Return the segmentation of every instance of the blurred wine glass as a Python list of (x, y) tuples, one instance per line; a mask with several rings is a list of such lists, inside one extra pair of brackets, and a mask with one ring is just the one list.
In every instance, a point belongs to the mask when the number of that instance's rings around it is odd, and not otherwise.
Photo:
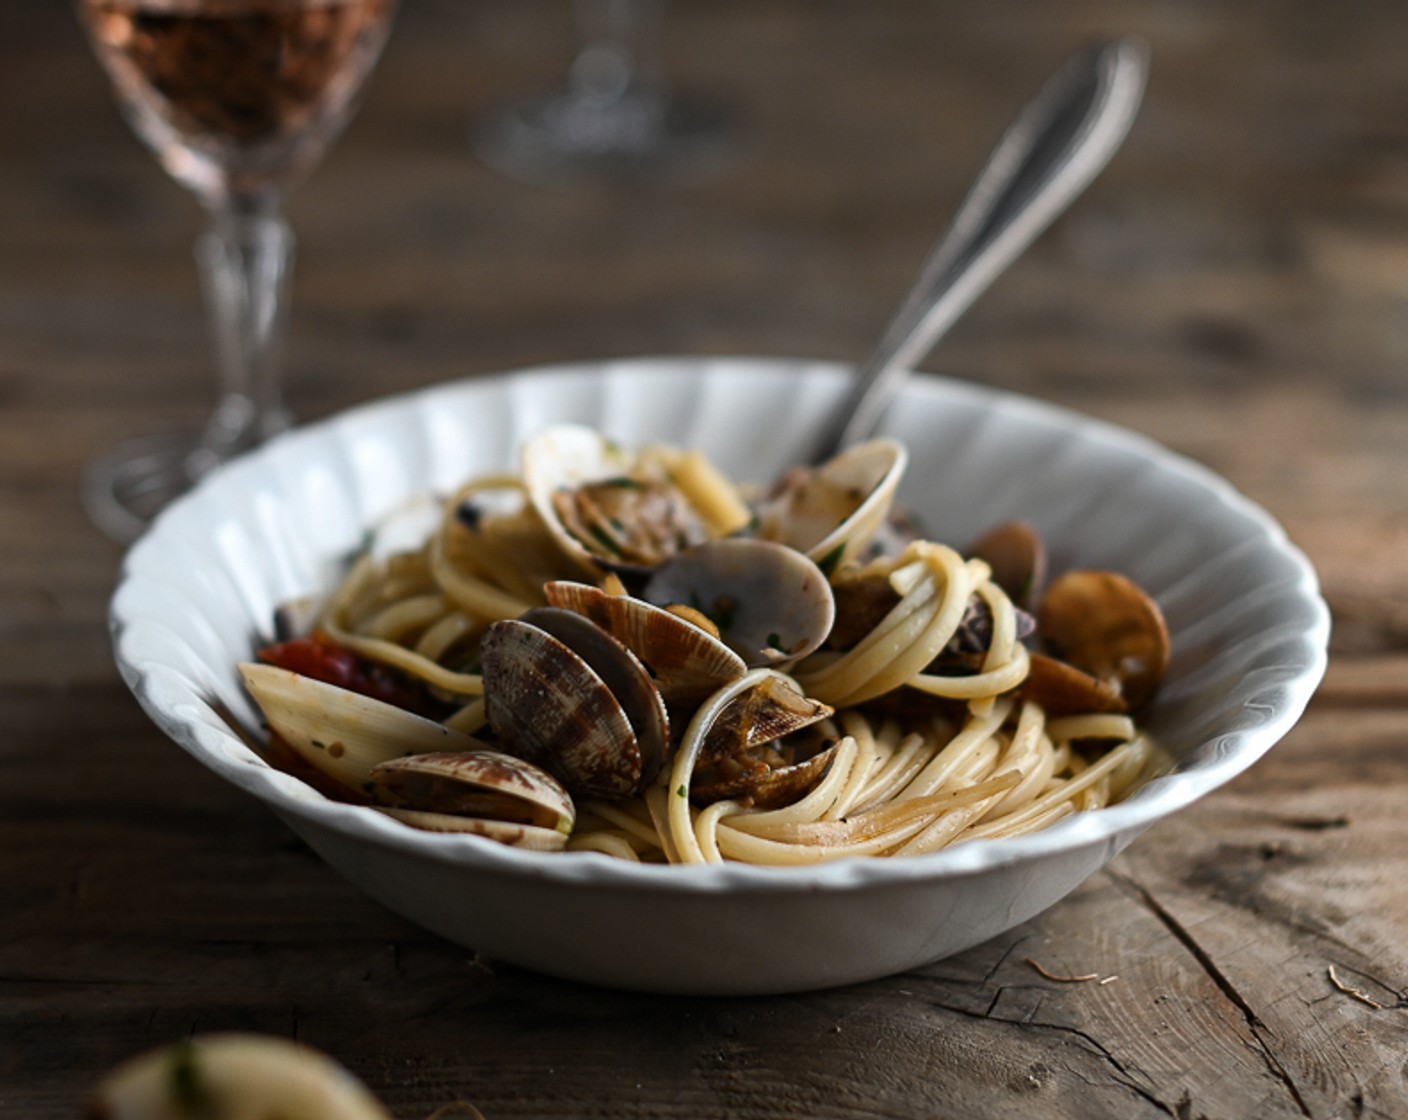
[(655, 41), (663, 0), (573, 0), (572, 9), (579, 45), (563, 86), (493, 110), (477, 123), (472, 133), (475, 149), (484, 162), (507, 176), (532, 182), (550, 182), (582, 178), (685, 177), (712, 170), (736, 147), (736, 119), (726, 106), (713, 101), (677, 94), (667, 86), (655, 61)]
[(84, 506), (93, 522), (118, 541), (135, 538), (159, 509), (220, 462), (261, 442), (290, 424), (281, 389), (279, 352), (295, 238), (280, 213), (285, 194), (319, 160), (352, 113), (355, 100), (385, 41), (396, 0), (76, 0), (81, 20), (110, 79), (125, 117), (172, 177), (195, 194), (210, 219), (195, 248), (213, 336), (219, 387), (214, 411), (201, 431), (161, 434), (127, 441), (96, 457), (85, 469), (81, 489)]

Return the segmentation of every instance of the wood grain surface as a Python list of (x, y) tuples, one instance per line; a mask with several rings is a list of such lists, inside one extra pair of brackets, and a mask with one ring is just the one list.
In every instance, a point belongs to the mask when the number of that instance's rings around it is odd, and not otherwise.
[(0, 6), (0, 986), (0, 1115), (71, 1118), (100, 1074), (131, 1054), (204, 1031), (253, 1028), (319, 1045), (361, 1075), (403, 1120), (464, 1100), (491, 1117), (1399, 1118), (1408, 1115), (1408, 64), (1408, 10), (1397, 0), (1068, 1), (674, 0), (660, 34), (664, 68), (678, 87), (723, 98), (739, 113), (743, 141), (734, 158), (693, 182), (523, 186), (485, 169), (465, 139), (476, 114), (559, 78), (573, 49), (565, 4), (483, 0), (408, 0), (359, 118), (289, 205), (300, 246), (287, 365), (293, 407), (306, 419), (397, 390), (542, 362), (657, 353), (797, 355), (848, 360), (863, 356), (1001, 128), (1066, 53), (1095, 36), (1136, 31), (1150, 42), (1155, 70), (1137, 130), (1101, 181), (962, 322), (929, 366), (1123, 423), (1207, 464), (1274, 513), (1317, 566), (1336, 619), (1330, 674), (1305, 719), (1250, 773), (1149, 832), (1071, 898), (992, 943), (909, 974), (838, 991), (763, 1000), (664, 999), (581, 988), (477, 957), (406, 924), (341, 882), (264, 810), (195, 765), (151, 726), (116, 677), (103, 620), (121, 552), (87, 525), (75, 493), (84, 460), (118, 438), (200, 420), (211, 398), (203, 320), (190, 250), (202, 217), (129, 134), (65, 4), (18, 0)]

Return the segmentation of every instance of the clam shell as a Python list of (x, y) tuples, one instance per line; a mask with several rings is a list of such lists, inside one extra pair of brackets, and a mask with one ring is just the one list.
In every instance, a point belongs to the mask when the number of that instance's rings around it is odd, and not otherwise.
[(1132, 711), (1150, 701), (1166, 671), (1170, 654), (1170, 638), (1160, 609), (1146, 593), (1126, 577), (1107, 571), (1072, 571), (1053, 581), (1042, 599), (1038, 615), (1038, 633), (1048, 653), (1112, 687)]
[(519, 621), (538, 627), (565, 644), (584, 660), (610, 690), (623, 710), (639, 744), (641, 771), (636, 783), (637, 789), (649, 784), (660, 770), (668, 749), (670, 734), (668, 713), (663, 699), (645, 666), (628, 648), (605, 630), (581, 615), (568, 610), (549, 606), (524, 612)]
[(562, 851), (566, 845), (567, 835), (557, 830), (496, 820), (393, 807), (379, 807), (380, 811), (418, 830), (445, 833), (479, 835), (508, 846), (538, 851)]
[(786, 668), (821, 646), (835, 620), (835, 603), (830, 585), (818, 565), (801, 553), (780, 543), (747, 539), (728, 539), (702, 544), (680, 553), (656, 569), (644, 586), (641, 598), (661, 606), (677, 604), (700, 610), (718, 626), (720, 639), (750, 667)]
[(699, 752), (700, 765), (741, 754), (754, 746), (782, 738), (833, 715), (834, 708), (808, 697), (789, 679), (779, 675), (766, 678), (754, 687), (734, 698), (717, 713), (704, 733)]
[(654, 676), (655, 687), (670, 708), (692, 707), (748, 670), (743, 660), (723, 643), (695, 625), (652, 604), (631, 597), (610, 595), (595, 586), (567, 581), (547, 583), (543, 589), (550, 604), (582, 615), (615, 637), (633, 652)]
[(695, 781), (691, 784), (690, 801), (701, 806), (727, 799), (745, 799), (754, 809), (770, 810), (793, 804), (810, 792), (825, 775), (835, 755), (835, 744), (806, 759), (786, 767), (768, 768), (755, 773), (745, 773), (714, 781)]
[(643, 573), (679, 549), (709, 538), (709, 529), (700, 515), (668, 478), (642, 477), (636, 457), (591, 428), (575, 425), (558, 425), (544, 430), (525, 444), (521, 461), (523, 478), (531, 503), (561, 548), (586, 572)]
[(390, 704), (271, 665), (243, 663), (237, 669), (271, 729), (305, 761), (346, 789), (364, 795), (374, 766), (405, 755), (435, 751), (468, 751), (485, 746), (477, 739)]
[(894, 440), (883, 439), (857, 444), (812, 470), (799, 470), (787, 475), (759, 507), (759, 537), (775, 540), (804, 552), (829, 575), (845, 563), (859, 561), (868, 542), (886, 524), (908, 456), (904, 446)]
[(514, 619), (493, 623), (480, 643), (487, 718), (502, 748), (557, 775), (571, 792), (622, 799), (638, 789), (644, 765), (640, 743), (618, 699), (582, 656), (543, 629)]
[(377, 785), (392, 795), (391, 802), (396, 807), (532, 824), (569, 833), (575, 820), (575, 810), (568, 792), (548, 773), (519, 758), (489, 749), (466, 752), (434, 752), (393, 759), (374, 768), (372, 776)]

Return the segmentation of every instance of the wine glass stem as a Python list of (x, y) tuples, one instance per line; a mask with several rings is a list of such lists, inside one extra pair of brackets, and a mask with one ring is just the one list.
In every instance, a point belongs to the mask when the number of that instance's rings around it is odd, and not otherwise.
[(643, 40), (647, 38), (656, 0), (575, 0), (575, 18), (582, 45), (570, 69), (569, 82), (574, 95), (584, 100), (607, 104), (617, 101), (641, 85), (653, 85), (657, 80), (643, 61)]
[(198, 448), (187, 467), (197, 476), (225, 459), (255, 445), (288, 426), (291, 420), (283, 403), (279, 361), (287, 310), (287, 297), (295, 240), (275, 203), (232, 200), (213, 210), (211, 226), (197, 241), (196, 250), (213, 337), (219, 396)]

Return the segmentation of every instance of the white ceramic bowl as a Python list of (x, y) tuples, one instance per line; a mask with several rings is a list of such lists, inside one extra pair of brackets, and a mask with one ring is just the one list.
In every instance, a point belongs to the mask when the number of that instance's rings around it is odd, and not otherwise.
[(1270, 518), (1211, 473), (1137, 436), (1034, 401), (924, 375), (911, 379), (886, 428), (909, 445), (912, 463), (900, 495), (935, 538), (961, 545), (995, 522), (1020, 516), (1036, 524), (1049, 541), (1054, 570), (1077, 565), (1124, 570), (1157, 597), (1171, 626), (1174, 660), (1151, 727), (1178, 765), (1118, 806), (1074, 816), (1033, 837), (965, 844), (930, 856), (784, 869), (724, 865), (689, 869), (625, 864), (595, 854), (540, 854), (514, 850), (474, 837), (419, 833), (371, 810), (335, 803), (261, 761), (221, 718), (222, 707), (252, 730), (259, 722), (234, 667), (268, 636), (275, 603), (326, 585), (367, 526), (416, 491), (446, 491), (473, 474), (511, 465), (522, 439), (552, 421), (574, 420), (598, 426), (624, 442), (665, 441), (702, 448), (736, 478), (764, 482), (797, 460), (843, 386), (847, 371), (834, 365), (772, 360), (672, 359), (566, 366), (457, 383), (375, 403), (288, 435), (214, 474), (165, 513), (129, 555), (110, 613), (120, 670), (151, 718), (200, 762), (267, 804), (339, 872), (393, 910), (457, 943), (545, 973), (619, 987), (681, 993), (764, 993), (820, 988), (891, 974), (955, 953), (1021, 923), (1065, 896), (1153, 822), (1213, 790), (1252, 764), (1294, 724), (1324, 671), (1329, 622), (1313, 571)]

